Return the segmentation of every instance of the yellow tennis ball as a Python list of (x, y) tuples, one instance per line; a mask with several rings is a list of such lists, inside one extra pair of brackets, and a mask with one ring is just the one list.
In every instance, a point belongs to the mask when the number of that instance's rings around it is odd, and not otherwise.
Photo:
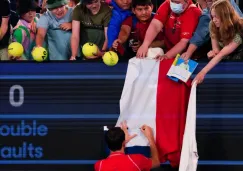
[(97, 54), (98, 50), (98, 49), (97, 45), (96, 45), (92, 43), (88, 43), (84, 44), (82, 48), (82, 53), (83, 51), (84, 56), (88, 58), (89, 57), (94, 56), (94, 54)]
[(15, 42), (11, 43), (8, 47), (8, 52), (10, 56), (17, 57), (21, 57), (22, 56), (24, 52), (24, 48), (23, 48), (22, 44), (21, 44), (17, 42)]
[(32, 56), (35, 61), (40, 62), (41, 62), (47, 59), (47, 54), (48, 54), (45, 48), (41, 47), (36, 47), (32, 52)]
[(117, 54), (118, 53), (116, 53), (112, 51), (110, 51), (106, 52), (103, 56), (103, 61), (105, 64), (109, 66), (113, 66), (117, 64), (119, 60), (119, 58)]

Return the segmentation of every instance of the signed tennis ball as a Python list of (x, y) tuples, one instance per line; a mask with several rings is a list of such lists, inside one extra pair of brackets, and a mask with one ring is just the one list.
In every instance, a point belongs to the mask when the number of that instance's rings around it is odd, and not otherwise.
[(87, 43), (83, 45), (82, 50), (83, 53), (85, 57), (90, 58), (88, 57), (95, 56), (93, 55), (98, 53), (98, 49), (97, 45), (96, 45), (92, 43)]
[(22, 44), (21, 44), (17, 42), (15, 42), (11, 43), (8, 47), (8, 52), (10, 56), (17, 57), (21, 57), (22, 56), (24, 52), (24, 48), (23, 48)]
[(116, 53), (112, 51), (110, 51), (106, 52), (103, 56), (103, 61), (105, 64), (109, 66), (113, 66), (117, 64), (119, 60), (119, 58), (117, 54), (118, 53)]
[(33, 59), (38, 62), (42, 62), (42, 61), (46, 60), (48, 55), (46, 54), (48, 54), (45, 48), (41, 47), (36, 47), (32, 52)]

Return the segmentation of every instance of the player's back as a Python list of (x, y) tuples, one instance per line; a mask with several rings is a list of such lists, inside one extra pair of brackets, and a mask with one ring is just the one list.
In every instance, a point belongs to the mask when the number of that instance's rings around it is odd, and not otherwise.
[[(127, 155), (120, 153), (114, 153), (116, 154), (112, 154), (107, 158), (103, 160), (98, 161), (95, 165), (95, 171), (149, 171), (151, 167), (152, 163), (149, 158), (148, 159), (143, 156), (138, 154), (132, 155)], [(147, 166), (145, 166), (146, 164), (147, 162)], [(151, 163), (151, 165), (150, 166), (150, 161)], [(146, 162), (143, 161), (146, 160)]]

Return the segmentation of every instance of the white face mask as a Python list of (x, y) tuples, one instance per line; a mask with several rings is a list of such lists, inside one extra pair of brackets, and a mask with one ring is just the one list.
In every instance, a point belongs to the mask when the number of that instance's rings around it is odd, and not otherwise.
[(176, 14), (179, 14), (183, 12), (184, 11), (183, 6), (183, 4), (177, 4), (173, 2), (170, 2), (170, 7), (172, 11)]

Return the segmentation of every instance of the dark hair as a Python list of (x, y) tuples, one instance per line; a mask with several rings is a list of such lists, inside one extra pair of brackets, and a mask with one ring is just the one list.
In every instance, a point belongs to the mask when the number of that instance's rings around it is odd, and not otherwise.
[(105, 140), (109, 149), (112, 151), (114, 151), (121, 150), (123, 142), (125, 141), (125, 134), (123, 130), (119, 127), (115, 127), (110, 129), (109, 129), (105, 135)]
[(149, 6), (153, 5), (152, 1), (150, 0), (132, 0), (132, 8), (136, 8), (138, 6), (145, 6), (149, 5)]
[(17, 11), (20, 16), (29, 12), (30, 11), (36, 11), (38, 7), (37, 3), (35, 2), (37, 1), (31, 0), (18, 0), (18, 2)]
[(86, 6), (88, 4), (93, 2), (93, 0), (83, 0), (79, 1), (81, 2), (81, 8), (84, 13), (87, 14), (89, 11)]

